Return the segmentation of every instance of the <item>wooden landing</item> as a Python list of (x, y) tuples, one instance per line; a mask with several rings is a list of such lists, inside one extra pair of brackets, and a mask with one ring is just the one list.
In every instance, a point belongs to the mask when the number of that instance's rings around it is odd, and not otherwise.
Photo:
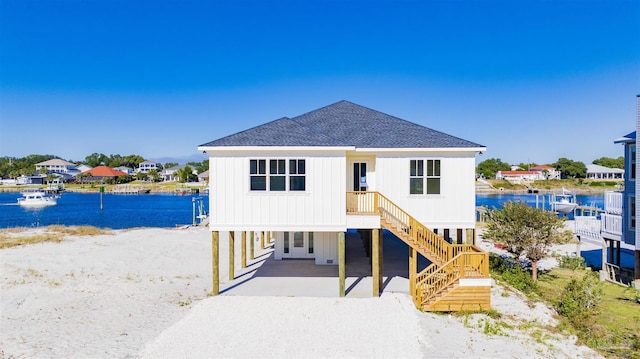
[(451, 289), (439, 295), (428, 303), (422, 307), (424, 311), (459, 311), (490, 310), (490, 286), (456, 286)]

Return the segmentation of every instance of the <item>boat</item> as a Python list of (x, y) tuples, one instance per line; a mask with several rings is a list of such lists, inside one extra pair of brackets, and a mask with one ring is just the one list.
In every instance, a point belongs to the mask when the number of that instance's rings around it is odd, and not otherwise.
[(575, 197), (571, 193), (571, 192), (567, 190), (563, 187), (562, 190), (562, 194), (556, 194), (553, 199), (551, 203), (551, 207), (554, 212), (565, 214), (572, 212), (578, 205), (575, 201)]
[(57, 203), (57, 198), (46, 194), (44, 190), (38, 189), (31, 190), (26, 190), (21, 193), (23, 197), (18, 199), (18, 205), (28, 207), (38, 207), (56, 205)]

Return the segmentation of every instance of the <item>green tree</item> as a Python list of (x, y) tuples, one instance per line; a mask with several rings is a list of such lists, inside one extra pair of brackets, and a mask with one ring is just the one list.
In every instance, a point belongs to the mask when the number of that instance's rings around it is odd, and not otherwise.
[(593, 161), (592, 163), (598, 165), (610, 168), (615, 168), (624, 169), (624, 156), (617, 157), (619, 158), (602, 157)]
[(193, 169), (188, 165), (186, 165), (186, 166), (176, 171), (175, 173), (178, 177), (179, 178), (179, 182), (183, 183), (193, 181), (191, 180), (197, 179), (197, 176), (193, 174)]
[(495, 208), (487, 212), (490, 220), (484, 233), (484, 238), (491, 239), (506, 246), (507, 250), (518, 257), (524, 256), (532, 262), (532, 280), (537, 281), (537, 262), (547, 256), (547, 251), (552, 245), (568, 242), (572, 237), (572, 233), (564, 228), (565, 218), (561, 218), (552, 212), (532, 207), (523, 202), (507, 201), (500, 210)]
[(147, 178), (149, 176), (146, 173), (142, 172), (137, 172), (135, 175), (136, 179), (141, 180), (143, 180)]
[(585, 178), (586, 176), (587, 169), (584, 163), (578, 161), (574, 161), (566, 158), (559, 158), (557, 162), (552, 165), (557, 171), (561, 172), (561, 176), (564, 178)]
[[(503, 163), (501, 159), (491, 158), (486, 160), (479, 163), (476, 170), (476, 174), (482, 174), (486, 178), (494, 178), (498, 171), (507, 171), (511, 169), (511, 167), (508, 163), (504, 162)], [(208, 169), (208, 162), (207, 167)]]
[(585, 328), (591, 326), (594, 316), (597, 312), (597, 307), (603, 297), (604, 291), (603, 286), (598, 277), (597, 273), (590, 272), (580, 279), (572, 278), (562, 291), (556, 305), (558, 312), (568, 318), (570, 322), (579, 328)]
[(90, 155), (85, 157), (85, 162), (88, 166), (93, 167), (100, 166), (101, 164), (105, 164), (105, 165), (109, 163), (109, 157), (101, 153), (94, 153)]
[(178, 166), (180, 164), (173, 162), (168, 162), (164, 164), (164, 168), (167, 169)]
[(518, 166), (519, 170), (523, 170), (527, 171), (530, 170), (531, 167), (534, 167), (538, 165), (535, 163), (519, 163)]
[(160, 176), (157, 170), (155, 169), (151, 169), (148, 173), (149, 178), (154, 182), (158, 182), (160, 177)]
[(188, 162), (187, 165), (189, 165), (195, 168), (196, 172), (199, 174), (209, 169), (209, 159), (206, 159), (201, 162)]

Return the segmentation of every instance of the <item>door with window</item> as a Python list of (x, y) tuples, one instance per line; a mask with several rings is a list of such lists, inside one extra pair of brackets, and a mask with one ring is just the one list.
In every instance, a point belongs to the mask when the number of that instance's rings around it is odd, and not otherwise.
[(313, 232), (284, 232), (283, 245), (283, 258), (315, 258)]
[(352, 191), (366, 191), (368, 186), (367, 183), (367, 162), (353, 162), (353, 184)]

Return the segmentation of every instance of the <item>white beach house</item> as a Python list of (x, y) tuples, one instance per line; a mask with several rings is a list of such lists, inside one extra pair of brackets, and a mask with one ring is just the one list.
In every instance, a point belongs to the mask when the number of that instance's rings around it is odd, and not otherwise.
[[(486, 149), (482, 145), (437, 131), (346, 101), (342, 101), (293, 118), (286, 117), (198, 146), (210, 155), (210, 228), (215, 248), (220, 231), (269, 233), (275, 240), (275, 259), (306, 258), (314, 260), (317, 265), (339, 265), (340, 295), (344, 295), (344, 234), (349, 229), (357, 229), (370, 239), (372, 255), (373, 294), (378, 295), (381, 281), (380, 248), (383, 227), (409, 245), (410, 290), (417, 306), (429, 310), (489, 308), (488, 256), (475, 245), (475, 154)], [(418, 274), (415, 262), (417, 253), (423, 255), (433, 264)], [(217, 249), (214, 248), (214, 291), (217, 295), (216, 278)]]

